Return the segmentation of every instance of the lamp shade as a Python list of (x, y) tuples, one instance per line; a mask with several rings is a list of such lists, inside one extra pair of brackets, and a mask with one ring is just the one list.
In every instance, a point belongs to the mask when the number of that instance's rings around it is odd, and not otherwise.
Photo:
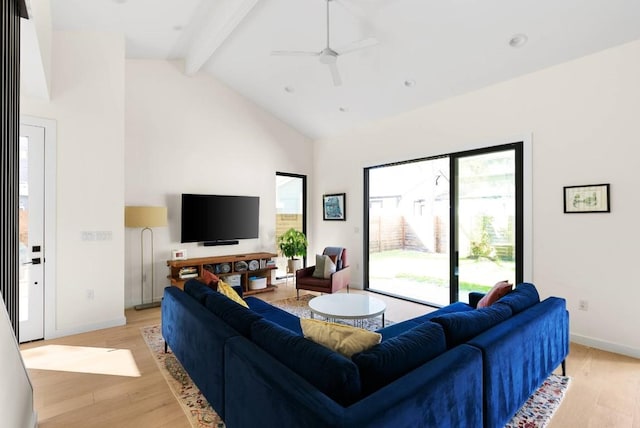
[(125, 227), (137, 228), (156, 227), (167, 226), (167, 207), (147, 206), (125, 206)]

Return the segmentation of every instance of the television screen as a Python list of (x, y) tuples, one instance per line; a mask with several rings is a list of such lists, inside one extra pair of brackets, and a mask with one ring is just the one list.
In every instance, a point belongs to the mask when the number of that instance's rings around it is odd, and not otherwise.
[(181, 242), (211, 242), (240, 239), (253, 239), (259, 237), (259, 197), (245, 196), (212, 195), (192, 194), (182, 194)]

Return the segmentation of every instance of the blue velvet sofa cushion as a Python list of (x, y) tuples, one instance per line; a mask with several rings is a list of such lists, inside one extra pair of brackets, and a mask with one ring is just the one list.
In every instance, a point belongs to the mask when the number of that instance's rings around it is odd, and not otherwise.
[(300, 323), (300, 318), (294, 315), (268, 303), (258, 298), (249, 296), (245, 299), (250, 309), (263, 317), (263, 318), (271, 321), (294, 332), (299, 335), (303, 335)]
[(206, 300), (207, 296), (214, 293), (218, 293), (214, 289), (202, 283), (197, 280), (192, 278), (185, 282), (184, 287), (184, 292), (192, 297), (200, 303), (204, 305)]
[(382, 334), (382, 341), (392, 338), (428, 321), (437, 316), (448, 313), (468, 311), (475, 310), (470, 306), (462, 302), (457, 302), (441, 308), (437, 310), (406, 321), (400, 322), (384, 328), (377, 330), (378, 333)]
[(513, 314), (517, 314), (530, 307), (540, 302), (540, 298), (535, 286), (530, 283), (521, 283), (516, 286), (516, 288), (498, 300), (498, 302), (508, 305), (511, 309)]
[(206, 308), (208, 309), (245, 337), (250, 337), (251, 333), (251, 325), (256, 321), (263, 317), (250, 309), (244, 307), (225, 296), (217, 292), (207, 295), (205, 303)]
[(452, 348), (467, 341), (488, 329), (511, 317), (512, 311), (509, 306), (499, 303), (495, 303), (489, 307), (468, 311), (445, 314), (433, 318), (432, 321), (443, 326), (448, 348)]
[(332, 399), (343, 406), (347, 406), (358, 400), (361, 395), (360, 377), (357, 366), (349, 359), (336, 352), (294, 333), (287, 329), (265, 319), (254, 322), (251, 329), (251, 340), (274, 357), (280, 362), (299, 375)]
[(367, 395), (388, 384), (446, 351), (446, 341), (443, 329), (440, 325), (432, 322), (425, 322), (399, 335), (389, 339), (365, 351), (353, 355), (352, 359), (359, 368), (362, 385), (363, 394)]

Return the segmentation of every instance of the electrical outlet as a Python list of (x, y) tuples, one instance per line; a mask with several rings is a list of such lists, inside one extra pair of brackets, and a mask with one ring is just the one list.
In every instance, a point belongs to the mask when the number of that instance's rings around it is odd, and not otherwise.
[(582, 311), (588, 311), (588, 301), (586, 300), (579, 300), (579, 302), (578, 309)]

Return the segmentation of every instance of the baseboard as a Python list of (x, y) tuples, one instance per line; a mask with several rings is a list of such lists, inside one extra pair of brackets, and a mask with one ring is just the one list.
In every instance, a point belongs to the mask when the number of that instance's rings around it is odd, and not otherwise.
[(103, 322), (86, 325), (78, 326), (66, 329), (57, 329), (52, 332), (48, 332), (45, 336), (45, 339), (53, 339), (61, 337), (84, 333), (97, 330), (126, 325), (126, 318), (123, 317)]
[(582, 345), (602, 350), (635, 358), (640, 359), (640, 349), (634, 348), (619, 344), (605, 341), (590, 337), (574, 334), (570, 334), (570, 341)]

